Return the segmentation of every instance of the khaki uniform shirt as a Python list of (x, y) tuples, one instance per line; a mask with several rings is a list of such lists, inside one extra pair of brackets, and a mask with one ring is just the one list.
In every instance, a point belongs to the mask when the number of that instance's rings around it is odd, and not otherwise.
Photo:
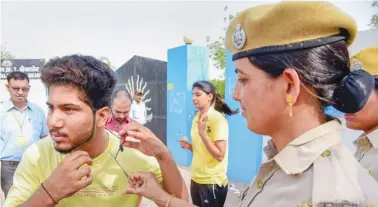
[(341, 123), (339, 120), (333, 120), (313, 129), (297, 138), (287, 145), (279, 154), (271, 140), (268, 145), (264, 150), (269, 160), (262, 165), (255, 179), (242, 195), (239, 207), (261, 207), (265, 206), (274, 207), (282, 206), (286, 207), (333, 206), (351, 206), (355, 207), (366, 206), (378, 206), (378, 184), (364, 169), (356, 160), (353, 155), (346, 146), (342, 143), (340, 135)]
[(370, 132), (362, 134), (355, 142), (357, 149), (355, 156), (362, 166), (374, 177), (377, 182), (378, 180), (378, 127), (377, 127)]

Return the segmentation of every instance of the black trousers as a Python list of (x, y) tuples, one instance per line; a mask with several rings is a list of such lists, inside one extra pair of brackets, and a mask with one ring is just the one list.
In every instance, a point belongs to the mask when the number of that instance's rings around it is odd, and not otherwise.
[(192, 200), (193, 204), (200, 207), (223, 207), (227, 196), (228, 189), (228, 185), (223, 187), (219, 186), (216, 184), (199, 184), (195, 182), (192, 179), (190, 188)]

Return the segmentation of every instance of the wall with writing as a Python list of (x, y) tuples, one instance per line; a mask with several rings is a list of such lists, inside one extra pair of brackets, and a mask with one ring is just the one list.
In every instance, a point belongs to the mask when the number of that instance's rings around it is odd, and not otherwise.
[(0, 79), (4, 80), (7, 76), (10, 73), (14, 71), (19, 71), (28, 74), (29, 79), (39, 79), (40, 77), (40, 70), (43, 66), (45, 64), (45, 60), (43, 59), (3, 59), (5, 60), (1, 60), (0, 69)]
[(192, 158), (192, 153), (187, 150), (181, 149), (179, 142), (179, 139), (185, 135), (191, 141), (190, 132), (192, 120), (196, 113), (196, 110), (193, 105), (192, 100), (192, 85), (195, 81), (202, 80), (208, 80), (208, 51), (206, 48), (192, 45), (187, 45), (178, 47), (168, 50), (167, 77), (167, 145), (177, 163), (186, 166), (190, 165)]

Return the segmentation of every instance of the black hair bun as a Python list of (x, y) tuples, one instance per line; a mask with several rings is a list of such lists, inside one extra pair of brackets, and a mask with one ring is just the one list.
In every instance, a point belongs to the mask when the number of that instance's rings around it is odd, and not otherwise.
[(375, 85), (375, 81), (373, 76), (372, 76), (367, 72), (363, 70), (357, 70), (349, 73), (342, 81), (340, 85), (334, 91), (332, 99), (333, 99), (333, 106), (338, 110), (345, 113), (355, 113), (361, 110), (366, 104), (368, 100), (370, 95), (374, 89)]

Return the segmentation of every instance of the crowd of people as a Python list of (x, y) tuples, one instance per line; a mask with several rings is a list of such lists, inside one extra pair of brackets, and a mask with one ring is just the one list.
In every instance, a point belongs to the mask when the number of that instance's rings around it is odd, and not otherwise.
[[(329, 2), (284, 1), (278, 3), (250, 8), (239, 13), (232, 21), (227, 29), (225, 41), (227, 49), (231, 52), (238, 79), (232, 97), (240, 103), (241, 114), (246, 120), (248, 129), (254, 133), (266, 135), (272, 138), (264, 149), (268, 160), (262, 164), (254, 180), (240, 196), (239, 207), (284, 206), (378, 206), (378, 46), (365, 49), (350, 58), (348, 47), (356, 39), (357, 27), (354, 19)], [(11, 98), (8, 103), (2, 104), (0, 114), (1, 187), (6, 196), (5, 207), (26, 206), (139, 206), (143, 196), (153, 201), (159, 206), (173, 207), (200, 206), (224, 206), (227, 195), (228, 138), (237, 139), (228, 128), (227, 117), (239, 113), (238, 109), (231, 109), (209, 81), (198, 81), (192, 84), (192, 101), (198, 111), (192, 122), (190, 143), (187, 137), (180, 138), (180, 147), (193, 152), (190, 192), (168, 148), (145, 125), (145, 116), (142, 90), (132, 95), (122, 89), (115, 89), (116, 81), (115, 72), (107, 65), (91, 56), (71, 55), (49, 60), (41, 71), (41, 80), (48, 89), (48, 109), (47, 119), (39, 107), (28, 101), (29, 79), (24, 73), (14, 72), (8, 75), (7, 86)], [(356, 141), (355, 157), (343, 143), (340, 131), (342, 124), (340, 120), (324, 113), (324, 108), (331, 105), (345, 114), (347, 128), (365, 131)], [(189, 192), (192, 199), (189, 203)]]

